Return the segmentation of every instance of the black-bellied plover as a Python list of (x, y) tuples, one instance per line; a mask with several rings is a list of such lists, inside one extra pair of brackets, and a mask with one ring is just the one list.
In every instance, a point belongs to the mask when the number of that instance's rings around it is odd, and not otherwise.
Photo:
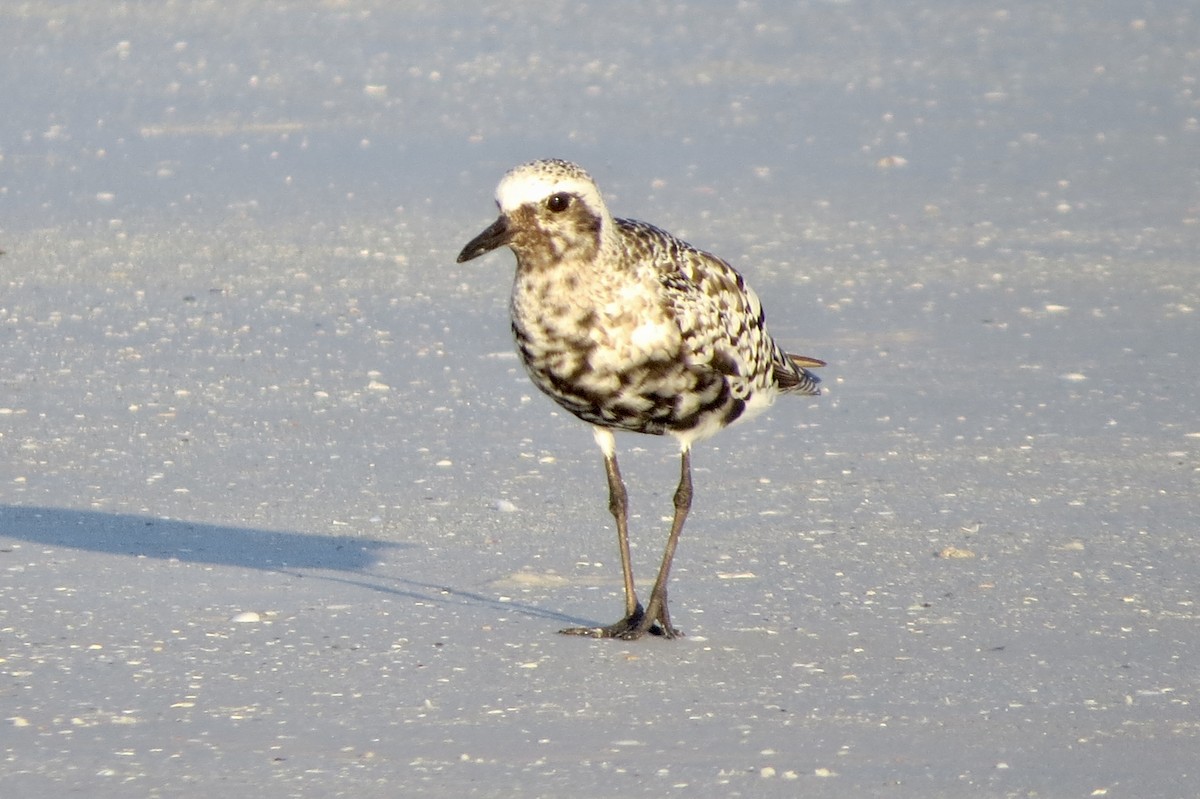
[[(731, 265), (647, 223), (611, 217), (591, 176), (576, 164), (554, 159), (521, 164), (504, 175), (495, 194), (501, 216), (465, 246), (456, 260), (465, 262), (504, 245), (513, 250), (517, 263), (511, 301), (512, 328), (520, 356), (535, 386), (591, 426), (604, 457), (609, 493), (609, 509), (615, 519), (624, 581), (625, 616), (613, 625), (562, 629), (567, 634), (634, 639), (648, 632), (670, 638), (680, 635), (669, 617), (667, 596), (670, 567), (692, 499), (690, 446), (731, 424), (762, 412), (780, 394), (818, 395), (818, 378), (805, 368), (825, 365), (818, 359), (784, 353), (767, 334), (760, 300)], [(617, 463), (614, 429), (674, 437), (681, 447), (681, 475), (674, 496), (674, 515), (660, 568), (645, 608), (638, 601), (633, 578), (627, 523), (627, 494)]]

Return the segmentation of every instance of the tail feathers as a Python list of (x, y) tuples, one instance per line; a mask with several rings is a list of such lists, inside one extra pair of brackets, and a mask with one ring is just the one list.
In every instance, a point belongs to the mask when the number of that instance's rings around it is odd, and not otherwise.
[(787, 353), (786, 357), (799, 367), (808, 367), (813, 368), (827, 366), (826, 362), (817, 358)]
[(775, 373), (776, 382), (781, 390), (788, 393), (796, 393), (808, 395), (816, 395), (820, 393), (818, 386), (820, 379), (806, 368), (814, 368), (827, 365), (824, 361), (811, 357), (785, 353), (786, 362), (776, 362)]

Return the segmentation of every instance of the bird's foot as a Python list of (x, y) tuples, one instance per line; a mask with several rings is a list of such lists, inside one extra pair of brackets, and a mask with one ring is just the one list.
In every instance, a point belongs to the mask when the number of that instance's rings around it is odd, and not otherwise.
[(637, 631), (645, 619), (644, 609), (639, 602), (634, 611), (621, 620), (607, 626), (587, 627), (571, 627), (560, 630), (559, 634), (599, 638), (619, 638), (628, 640), (639, 637), (643, 633)]
[(560, 630), (560, 634), (599, 638), (611, 638), (623, 640), (636, 640), (647, 634), (672, 639), (683, 637), (683, 633), (671, 625), (669, 619), (663, 611), (652, 617), (645, 613), (640, 603), (633, 613), (610, 625), (598, 627), (573, 627)]

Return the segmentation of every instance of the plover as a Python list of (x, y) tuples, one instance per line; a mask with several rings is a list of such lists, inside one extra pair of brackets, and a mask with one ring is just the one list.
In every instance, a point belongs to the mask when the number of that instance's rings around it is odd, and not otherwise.
[[(821, 360), (785, 353), (768, 334), (760, 301), (732, 265), (649, 224), (612, 217), (590, 175), (574, 163), (550, 158), (519, 165), (504, 175), (495, 194), (501, 216), (465, 246), (456, 260), (461, 263), (505, 245), (517, 256), (511, 303), (511, 324), (519, 355), (534, 384), (564, 408), (593, 426), (594, 437), (603, 454), (609, 493), (609, 509), (615, 520), (624, 582), (625, 616), (609, 626), (565, 628), (564, 633), (631, 640), (650, 632), (671, 639), (681, 634), (670, 621), (667, 596), (670, 567), (693, 496), (690, 447), (733, 423), (754, 417), (782, 394), (817, 395), (819, 379), (806, 368), (825, 365)], [(681, 474), (674, 496), (674, 514), (660, 568), (645, 608), (638, 601), (633, 576), (627, 526), (627, 492), (618, 467), (614, 429), (675, 437), (681, 449)]]

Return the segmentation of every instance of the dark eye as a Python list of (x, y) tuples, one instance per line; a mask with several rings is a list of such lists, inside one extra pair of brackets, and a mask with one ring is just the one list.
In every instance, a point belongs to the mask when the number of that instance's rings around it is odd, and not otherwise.
[(546, 200), (547, 208), (552, 212), (559, 213), (567, 209), (570, 205), (571, 197), (569, 194), (560, 192), (552, 195)]

